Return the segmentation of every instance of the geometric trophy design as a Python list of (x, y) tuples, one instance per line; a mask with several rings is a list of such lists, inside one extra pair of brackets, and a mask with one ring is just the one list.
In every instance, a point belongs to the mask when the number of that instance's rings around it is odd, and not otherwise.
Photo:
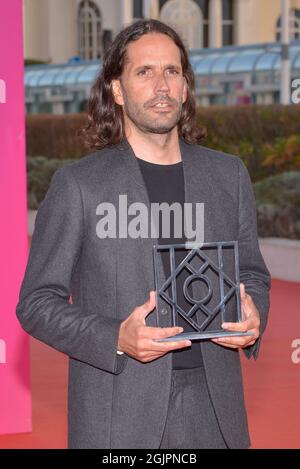
[[(161, 316), (168, 316), (168, 326), (179, 326), (179, 317), (182, 318), (180, 325), (186, 324), (188, 331), (158, 341), (170, 341), (186, 339), (192, 340), (231, 336), (247, 336), (252, 334), (247, 332), (226, 331), (220, 327), (223, 322), (236, 322), (242, 320), (240, 295), (238, 241), (205, 243), (198, 247), (189, 247), (185, 244), (163, 245), (154, 245), (153, 249), (157, 308), (157, 325), (160, 326)], [(165, 256), (165, 260), (169, 267), (169, 274), (164, 282), (159, 278), (158, 259), (159, 255)]]

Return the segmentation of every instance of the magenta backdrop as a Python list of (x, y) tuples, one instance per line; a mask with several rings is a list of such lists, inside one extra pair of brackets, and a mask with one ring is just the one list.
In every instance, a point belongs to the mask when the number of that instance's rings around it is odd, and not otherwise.
[(0, 0), (0, 434), (6, 433), (31, 432), (31, 405), (29, 351), (29, 338), (22, 330), (17, 320), (15, 312), (20, 287), (25, 269), (27, 257), (26, 179), (25, 137), (24, 110), (24, 80), (22, 10), (22, 0)]

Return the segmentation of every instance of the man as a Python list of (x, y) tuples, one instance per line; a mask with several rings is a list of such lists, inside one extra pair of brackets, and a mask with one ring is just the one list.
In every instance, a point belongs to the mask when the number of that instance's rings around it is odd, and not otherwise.
[[(17, 309), (18, 318), (28, 333), (69, 355), (69, 448), (246, 448), (250, 445), (243, 394), (239, 352), (242, 347), (247, 357), (257, 357), (261, 335), (265, 329), (268, 310), (269, 275), (261, 256), (257, 242), (255, 204), (248, 174), (240, 159), (196, 145), (202, 135), (195, 125), (194, 79), (186, 51), (179, 37), (171, 28), (155, 20), (138, 21), (122, 31), (116, 38), (105, 58), (102, 71), (93, 87), (89, 105), (89, 122), (84, 131), (85, 138), (98, 151), (56, 172), (46, 197), (38, 211), (29, 259)], [(161, 313), (160, 324), (166, 327), (157, 327), (152, 248), (155, 243), (176, 243), (175, 223), (167, 240), (158, 232), (157, 238), (129, 236), (124, 227), (124, 213), (117, 214), (118, 226), (104, 227), (102, 215), (119, 206), (120, 195), (126, 196), (131, 208), (140, 203), (148, 207), (155, 202), (204, 204), (204, 241), (238, 240), (240, 253), (241, 298), (244, 322), (223, 324), (224, 329), (252, 332), (253, 336), (238, 336), (193, 343), (189, 340), (163, 342), (156, 340), (179, 334), (184, 324), (171, 328), (167, 307)], [(168, 274), (168, 265), (164, 260), (159, 269), (162, 276)], [(179, 242), (186, 242), (183, 234)], [(102, 234), (106, 227), (108, 236)]]

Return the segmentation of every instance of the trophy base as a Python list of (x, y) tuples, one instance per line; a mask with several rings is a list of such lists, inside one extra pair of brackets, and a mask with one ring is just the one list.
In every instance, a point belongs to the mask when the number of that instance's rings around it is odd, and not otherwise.
[(209, 331), (205, 332), (191, 332), (183, 333), (173, 336), (161, 339), (156, 339), (157, 342), (164, 342), (186, 340), (204, 340), (214, 338), (230, 337), (239, 336), (254, 336), (251, 332), (221, 331)]

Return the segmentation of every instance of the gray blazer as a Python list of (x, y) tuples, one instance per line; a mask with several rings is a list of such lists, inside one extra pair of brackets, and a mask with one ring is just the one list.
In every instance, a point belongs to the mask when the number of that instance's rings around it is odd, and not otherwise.
[[(69, 398), (68, 402), (69, 448), (158, 448), (166, 420), (171, 381), (172, 357), (170, 353), (157, 360), (144, 364), (126, 355), (117, 355), (116, 350), (120, 324), (137, 306), (145, 302), (154, 286), (152, 247), (156, 240), (152, 238), (113, 238), (101, 239), (96, 236), (96, 207), (102, 200), (118, 206), (118, 194), (128, 194), (128, 203), (143, 202), (149, 206), (149, 201), (138, 163), (129, 144), (125, 139), (121, 144), (105, 148), (57, 171), (53, 177), (49, 190), (38, 211), (27, 268), (20, 292), (17, 315), (24, 329), (31, 335), (69, 356)], [(257, 239), (255, 203), (248, 172), (239, 158), (199, 146), (188, 145), (181, 139), (180, 144), (184, 170), (186, 202), (205, 202), (205, 242), (225, 240), (238, 240), (240, 256), (240, 276), (261, 314), (261, 334), (265, 329), (269, 305), (270, 277), (260, 253)], [(246, 448), (250, 445), (244, 401), (239, 352), (205, 340), (201, 345), (209, 390), (219, 424), (227, 444), (230, 448)], [(244, 351), (247, 357), (257, 357), (261, 339)], [(156, 326), (156, 310), (147, 317), (146, 324)], [(163, 277), (162, 262), (159, 268)], [(164, 314), (162, 324), (168, 319)], [(73, 303), (68, 302), (71, 294)]]

